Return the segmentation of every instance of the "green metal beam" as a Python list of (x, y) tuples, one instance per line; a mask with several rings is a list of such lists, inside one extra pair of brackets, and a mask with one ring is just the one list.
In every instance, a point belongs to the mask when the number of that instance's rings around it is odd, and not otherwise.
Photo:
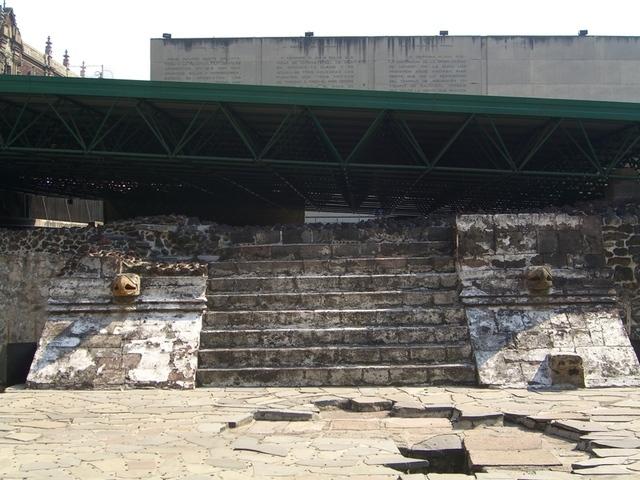
[(491, 125), (493, 133), (494, 133), (497, 139), (497, 144), (490, 135), (486, 131), (485, 133), (489, 139), (494, 145), (498, 151), (508, 164), (514, 172), (517, 172), (517, 167), (509, 152), (507, 147), (492, 117), (484, 117), (488, 119)]
[(170, 147), (161, 132), (153, 116), (149, 116), (142, 110), (141, 105), (136, 105), (136, 110), (138, 114), (142, 119), (154, 136), (158, 141), (169, 157), (171, 156), (173, 150)]
[(640, 108), (634, 103), (489, 96), (346, 90), (311, 88), (192, 83), (78, 78), (22, 76), (0, 76), (0, 92), (7, 94), (32, 95), (36, 96), (59, 95), (159, 100), (169, 101), (249, 103), (279, 105), (303, 105), (311, 107), (346, 108), (409, 111), (423, 111), (470, 114), (505, 115), (635, 121), (640, 121)]
[[(116, 104), (114, 101), (109, 107), (107, 111), (103, 116), (102, 120), (99, 125), (92, 138), (92, 139), (87, 148), (87, 150), (93, 150), (98, 144), (112, 129), (107, 130), (103, 135), (102, 131), (105, 126), (110, 118), (114, 108), (115, 108)], [(110, 127), (114, 129), (114, 126)]]
[(223, 103), (218, 103), (219, 107), (222, 112), (240, 138), (247, 149), (251, 154), (255, 161), (259, 161), (258, 154), (260, 149), (254, 140), (247, 131), (247, 130), (231, 111), (229, 107)]
[(440, 161), (468, 126), (475, 118), (475, 114), (473, 114), (468, 116), (455, 132), (448, 140), (431, 162), (430, 168), (428, 166), (428, 171), (431, 169), (435, 169)]
[(201, 121), (199, 128), (196, 125), (205, 104), (201, 104), (196, 111), (188, 125), (184, 130), (173, 151), (172, 156), (177, 155), (192, 138), (198, 133), (199, 129), (203, 127), (203, 123)]
[[(640, 161), (640, 114), (638, 105), (456, 95), (440, 95), (285, 88), (140, 82), (17, 80), (0, 78), (0, 170), (12, 183), (43, 190), (84, 189), (83, 183), (114, 194), (113, 182), (131, 182), (143, 190), (168, 177), (177, 188), (182, 181), (205, 188), (208, 182), (223, 181), (231, 193), (236, 189), (267, 203), (276, 198), (303, 200), (308, 206), (340, 206), (354, 211), (384, 205), (387, 210), (426, 211), (446, 204), (454, 209), (473, 201), (483, 205), (503, 193), (520, 206), (593, 197), (602, 192), (605, 181), (621, 163), (637, 166)], [(487, 186), (501, 186), (500, 192), (482, 190)], [(554, 135), (562, 127), (568, 135)], [(64, 91), (73, 84), (73, 93)]]
[[(289, 187), (292, 191), (309, 205), (315, 205), (312, 199), (288, 179), (279, 172), (268, 162), (264, 162), (260, 155), (262, 151), (248, 133), (246, 128), (225, 104), (221, 103), (219, 105), (221, 110), (236, 132), (241, 138), (244, 144), (251, 153), (256, 164), (266, 166), (269, 170)], [(271, 138), (275, 143), (274, 137), (281, 134), (280, 127)], [(282, 130), (284, 129), (282, 122), (281, 124)]]
[(398, 126), (402, 136), (408, 143), (411, 147), (412, 151), (423, 164), (428, 167), (431, 165), (424, 151), (415, 137), (411, 129), (407, 123), (404, 119), (398, 120), (394, 119), (394, 121)]
[(17, 119), (14, 121), (10, 131), (4, 144), (5, 148), (12, 144), (15, 140), (14, 141), (14, 136), (16, 129), (20, 124), (23, 115), (26, 110), (30, 100), (28, 97), (23, 104), (18, 115)]
[(344, 162), (347, 165), (353, 161), (359, 155), (361, 151), (367, 144), (377, 133), (388, 113), (388, 110), (381, 110), (376, 116), (363, 135), (353, 149)]
[(353, 212), (357, 211), (351, 185), (347, 163), (329, 137), (321, 123), (313, 111), (309, 107), (305, 110), (311, 119), (316, 130), (320, 135), (320, 137), (325, 148), (329, 150), (331, 157), (342, 167), (343, 190), (342, 194), (352, 211)]
[(602, 169), (596, 157), (593, 156), (591, 152), (584, 149), (582, 145), (576, 140), (566, 128), (562, 128), (562, 130), (565, 134), (567, 136), (580, 152), (591, 164), (599, 174), (602, 174)]
[(54, 103), (49, 103), (49, 106), (54, 113), (58, 118), (63, 125), (71, 135), (77, 142), (83, 150), (87, 151), (87, 146), (78, 129), (76, 124), (71, 117), (70, 122), (72, 123), (67, 122), (58, 110)]
[(393, 205), (389, 214), (393, 214), (406, 200), (409, 194), (422, 180), (426, 176), (431, 172), (439, 170), (438, 163), (464, 131), (475, 117), (475, 115), (470, 115), (446, 142), (432, 162), (425, 167), (422, 172), (412, 183), (410, 187), (406, 189), (404, 193), (398, 198), (397, 202)]
[(533, 139), (529, 141), (530, 147), (525, 147), (521, 156), (521, 160), (516, 162), (518, 165), (517, 170), (521, 172), (524, 168), (536, 154), (547, 142), (562, 123), (563, 119), (559, 119), (551, 120), (544, 126), (540, 132), (535, 135)]
[(640, 141), (640, 125), (637, 126), (629, 132), (627, 137), (610, 164), (607, 168), (607, 174), (610, 174), (629, 153), (634, 146)]
[[(280, 209), (284, 209), (283, 206), (269, 199), (249, 188), (218, 172), (209, 172), (214, 174), (210, 177), (216, 180), (228, 183), (237, 188), (247, 193), (261, 201)], [(199, 185), (183, 179), (177, 179), (179, 181), (184, 184), (192, 187), (198, 190), (211, 195), (216, 195), (208, 189)], [(175, 181), (176, 179), (169, 179)]]
[[(97, 157), (109, 157), (135, 160), (136, 159), (146, 159), (156, 161), (160, 164), (166, 164), (166, 162), (196, 162), (206, 164), (227, 165), (242, 165), (249, 166), (255, 163), (254, 158), (240, 157), (178, 155), (174, 157), (160, 157), (154, 154), (131, 152), (95, 151), (91, 153)], [(437, 172), (453, 172), (473, 174), (477, 173), (486, 174), (497, 174), (514, 173), (511, 169), (435, 166), (426, 167), (422, 165), (354, 163), (349, 165), (352, 172), (360, 169), (385, 171), (390, 170), (419, 172), (427, 174), (432, 171)], [(67, 159), (73, 156), (88, 158), (84, 151), (69, 149), (56, 149), (54, 153), (51, 149), (22, 147), (10, 147), (4, 150), (8, 153), (31, 154), (55, 154), (49, 160), (56, 158)], [(262, 161), (269, 165), (286, 165), (300, 167), (319, 167), (323, 170), (339, 169), (340, 166), (332, 163), (303, 160), (294, 160), (272, 159), (267, 158)], [(522, 170), (518, 175), (543, 177), (548, 176), (561, 176), (581, 178), (601, 178), (600, 173), (586, 172), (531, 170)], [(607, 178), (613, 178), (640, 179), (640, 173), (635, 177), (608, 175)], [(635, 143), (640, 141), (640, 136)]]
[(585, 128), (582, 120), (578, 120), (579, 125), (583, 136), (589, 148), (589, 151), (593, 160), (594, 165), (601, 174), (602, 172), (602, 166), (597, 153), (591, 141), (590, 137)]
[(260, 151), (257, 157), (258, 160), (261, 160), (270, 150), (284, 134), (289, 125), (291, 121), (299, 115), (300, 111), (295, 107), (289, 111), (280, 123), (265, 145)]
[[(4, 145), (5, 149), (12, 145), (20, 138), (32, 128), (41, 118), (46, 117), (47, 111), (43, 110), (34, 118), (23, 128), (16, 133), (13, 127)], [(21, 110), (20, 117), (15, 121), (14, 128), (18, 126), (22, 117), (24, 110)], [(26, 109), (26, 103), (25, 106)]]
[(341, 165), (345, 165), (345, 161), (342, 157), (335, 145), (331, 140), (321, 123), (313, 111), (309, 108), (307, 108), (306, 111), (312, 121), (314, 125), (316, 130), (320, 135), (323, 145), (328, 149), (332, 157), (335, 161)]
[[(221, 109), (217, 106), (204, 121), (200, 123), (198, 127), (198, 131), (194, 133), (194, 136), (201, 131), (203, 131), (206, 125), (210, 122), (214, 122), (217, 118), (221, 116)], [(213, 136), (205, 136), (202, 140), (191, 148), (192, 155), (194, 155), (201, 151), (206, 146), (209, 144)]]

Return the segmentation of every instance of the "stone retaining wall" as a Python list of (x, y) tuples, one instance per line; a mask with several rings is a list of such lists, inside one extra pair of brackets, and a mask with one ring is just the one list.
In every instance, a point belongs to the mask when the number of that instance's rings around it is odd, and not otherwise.
[[(216, 224), (182, 216), (169, 215), (137, 218), (97, 227), (53, 229), (42, 228), (18, 230), (0, 229), (0, 334), (0, 387), (6, 382), (6, 344), (11, 343), (37, 343), (46, 321), (47, 299), (51, 285), (58, 278), (91, 271), (91, 265), (83, 265), (86, 259), (94, 256), (126, 259), (133, 265), (144, 261), (162, 261), (172, 263), (183, 261), (200, 261), (205, 263), (217, 259), (221, 248), (237, 245), (257, 245), (299, 243), (336, 243), (450, 239), (452, 218), (442, 217), (414, 221), (376, 220), (355, 225), (351, 224), (277, 225), (270, 227), (249, 226), (237, 227)], [(153, 270), (152, 275), (173, 275), (170, 268)], [(149, 275), (149, 265), (142, 265), (140, 273)]]
[[(616, 271), (606, 264), (600, 217), (560, 214), (524, 214), (520, 215), (462, 215), (457, 218), (458, 250), (458, 272), (462, 287), (460, 296), (465, 306), (480, 384), (524, 387), (528, 385), (548, 386), (551, 381), (546, 364), (548, 354), (572, 354), (581, 356), (584, 367), (584, 382), (587, 387), (640, 384), (640, 366), (623, 327), (614, 281)], [(528, 272), (544, 266), (551, 275), (552, 284), (548, 289), (536, 290), (527, 280)]]
[[(451, 239), (452, 217), (443, 217), (420, 220), (375, 220), (359, 224), (299, 225), (264, 227), (233, 227), (202, 222), (186, 217), (167, 216), (135, 219), (99, 227), (64, 229), (0, 230), (0, 384), (4, 382), (5, 366), (3, 349), (7, 343), (38, 342), (47, 318), (47, 299), (50, 286), (63, 279), (92, 275), (92, 258), (103, 258), (102, 268), (113, 268), (113, 259), (120, 259), (144, 275), (159, 276), (177, 275), (168, 267), (158, 267), (152, 262), (216, 261), (221, 254), (221, 249), (235, 245), (262, 245), (296, 243), (331, 243), (437, 241)], [(468, 307), (489, 306), (498, 298), (506, 305), (531, 305), (523, 280), (523, 271), (537, 265), (549, 265), (554, 275), (554, 284), (548, 304), (579, 303), (607, 305), (609, 309), (621, 309), (625, 326), (633, 339), (640, 339), (640, 295), (638, 291), (640, 256), (640, 209), (632, 204), (614, 209), (610, 207), (583, 209), (593, 215), (550, 212), (542, 214), (458, 216), (458, 269), (464, 289), (461, 295)]]
[(450, 240), (450, 228), (454, 219), (449, 216), (410, 220), (375, 220), (354, 224), (326, 224), (276, 225), (271, 227), (251, 226), (238, 227), (197, 221), (199, 219), (169, 215), (156, 217), (143, 217), (125, 221), (121, 221), (97, 227), (53, 229), (42, 228), (19, 230), (0, 229), (0, 255), (9, 255), (39, 252), (57, 255), (82, 256), (100, 251), (113, 251), (136, 256), (140, 258), (192, 258), (216, 255), (221, 248), (234, 245), (256, 245), (302, 243), (389, 242), (440, 240)]
[(625, 324), (633, 341), (640, 342), (640, 291), (639, 287), (640, 277), (640, 208), (633, 206), (628, 206), (627, 208), (609, 212), (602, 217), (604, 247), (607, 265), (613, 270), (613, 278), (618, 289), (621, 304), (624, 308)]
[(73, 276), (53, 279), (50, 289), (46, 321), (28, 378), (28, 385), (33, 388), (89, 388), (152, 387), (194, 388), (202, 317), (206, 302), (206, 276), (142, 276), (139, 296), (120, 298), (112, 296), (111, 285), (115, 275), (112, 258), (84, 258), (84, 271)]

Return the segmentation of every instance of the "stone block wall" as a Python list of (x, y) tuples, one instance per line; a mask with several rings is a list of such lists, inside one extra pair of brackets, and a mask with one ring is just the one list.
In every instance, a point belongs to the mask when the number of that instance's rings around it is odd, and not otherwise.
[(559, 269), (598, 269), (605, 266), (600, 217), (596, 216), (578, 216), (550, 213), (538, 214), (462, 215), (457, 218), (460, 266), (463, 271), (468, 272), (491, 269), (508, 270), (544, 265)]
[[(548, 385), (550, 381), (545, 360), (549, 354), (576, 354), (583, 358), (585, 386), (640, 385), (640, 366), (623, 327), (613, 276), (615, 271), (607, 265), (600, 216), (543, 213), (514, 215), (462, 215), (457, 218), (458, 248), (458, 270), (462, 287), (461, 298), (466, 307), (466, 313), (480, 384), (511, 386)], [(552, 274), (552, 287), (544, 291), (530, 290), (526, 277), (530, 269), (546, 266)]]
[(624, 317), (625, 325), (633, 342), (640, 345), (640, 291), (639, 287), (640, 277), (640, 212), (637, 206), (630, 205), (617, 211), (610, 211), (602, 216), (602, 224), (605, 256), (607, 265), (613, 270), (613, 278), (619, 294), (620, 302), (624, 310)]
[(449, 216), (410, 220), (374, 220), (357, 224), (315, 224), (260, 226), (227, 226), (182, 216), (168, 215), (153, 217), (144, 217), (111, 223), (103, 226), (82, 228), (10, 230), (0, 228), (0, 255), (19, 255), (39, 252), (67, 257), (81, 257), (102, 252), (116, 252), (146, 259), (191, 259), (215, 257), (221, 248), (234, 245), (252, 245), (298, 243), (400, 242), (405, 241), (450, 240), (453, 218)]
[[(48, 339), (50, 352), (77, 341), (91, 363), (85, 371), (111, 371), (111, 378), (101, 377), (95, 386), (144, 384), (145, 374), (134, 363), (138, 347), (128, 339), (162, 335), (178, 338), (198, 324), (167, 307), (173, 302), (169, 296), (160, 302), (164, 305), (154, 318), (149, 318), (145, 300), (129, 313), (131, 324), (115, 318), (123, 312), (98, 302), (97, 330), (88, 328), (80, 297), (96, 300), (91, 290), (103, 290), (120, 263), (145, 277), (203, 276), (202, 268), (185, 273), (181, 269), (185, 262), (208, 262), (218, 260), (224, 248), (236, 245), (262, 245), (296, 243), (362, 243), (451, 240), (451, 216), (410, 221), (376, 220), (360, 224), (303, 225), (230, 227), (179, 216), (134, 219), (98, 227), (71, 229), (0, 230), (0, 386), (3, 381), (4, 346), (10, 342), (36, 342), (40, 337)], [(640, 234), (637, 207), (628, 207), (623, 211), (573, 215), (556, 212), (514, 215), (460, 215), (455, 221), (457, 236), (457, 264), (462, 290), (460, 295), (467, 309), (471, 329), (477, 328), (474, 341), (479, 365), (491, 365), (486, 354), (506, 348), (508, 353), (499, 357), (517, 362), (521, 377), (513, 382), (530, 381), (544, 347), (565, 352), (569, 341), (573, 352), (586, 348), (593, 354), (584, 367), (591, 372), (617, 363), (602, 353), (616, 347), (626, 352), (615, 358), (634, 369), (638, 363), (623, 358), (630, 353), (624, 336), (613, 339), (616, 345), (600, 342), (602, 329), (616, 330), (622, 310), (625, 326), (640, 338), (640, 296), (638, 292), (638, 238)], [(547, 265), (553, 274), (553, 287), (544, 295), (532, 295), (523, 279), (529, 268)], [(50, 290), (54, 301), (58, 286), (78, 282), (74, 299), (68, 299), (61, 313), (46, 303)], [(32, 372), (33, 383), (47, 385), (50, 372)], [(73, 374), (67, 384), (82, 384), (82, 375)], [(588, 318), (605, 319), (599, 331)], [(493, 326), (486, 330), (485, 319), (493, 318)], [(624, 375), (619, 367), (609, 377)], [(61, 370), (71, 372), (69, 365), (58, 364)], [(607, 384), (592, 376), (591, 384)], [(50, 364), (61, 361), (54, 353)], [(171, 323), (178, 331), (165, 329)], [(148, 329), (137, 328), (146, 322)]]
[(25, 252), (21, 254), (7, 254), (0, 255), (0, 386), (5, 384), (7, 376), (7, 356), (6, 351), (8, 344), (37, 343), (46, 320), (46, 305), (49, 291), (49, 280), (57, 275), (65, 264), (64, 256), (42, 252)]
[(549, 354), (576, 354), (582, 358), (584, 367), (584, 383), (586, 387), (598, 387), (640, 385), (640, 366), (621, 322), (618, 309), (614, 306), (592, 305), (539, 305), (467, 306), (466, 313), (469, 323), (471, 340), (476, 360), (480, 385), (524, 387), (528, 385), (549, 386), (551, 381), (546, 360)]
[[(141, 274), (162, 275), (176, 275), (173, 266), (178, 262), (200, 261), (205, 263), (217, 259), (221, 248), (236, 245), (249, 245), (326, 242), (368, 242), (418, 240), (450, 240), (452, 219), (448, 217), (411, 221), (373, 221), (357, 225), (349, 224), (275, 225), (270, 227), (250, 226), (237, 227), (206, 222), (184, 216), (168, 215), (130, 219), (97, 227), (52, 229), (43, 228), (18, 230), (0, 229), (0, 388), (6, 382), (6, 347), (8, 343), (37, 343), (47, 319), (47, 300), (51, 286), (59, 277), (97, 274), (90, 257), (119, 258), (137, 267)], [(156, 262), (165, 262), (164, 268), (157, 268)]]
[(98, 388), (145, 387), (194, 388), (202, 317), (206, 302), (206, 276), (142, 276), (140, 296), (119, 299), (112, 296), (111, 285), (115, 274), (112, 259), (92, 257), (82, 260), (83, 268), (74, 276), (53, 279), (50, 289), (46, 321), (28, 378), (28, 385), (33, 388)]

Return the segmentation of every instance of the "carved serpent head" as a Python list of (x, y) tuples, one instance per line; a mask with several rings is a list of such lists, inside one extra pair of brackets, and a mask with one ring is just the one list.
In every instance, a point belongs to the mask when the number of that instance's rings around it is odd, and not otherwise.
[(526, 277), (526, 285), (529, 290), (538, 291), (543, 291), (547, 290), (551, 288), (553, 283), (553, 277), (550, 268), (544, 266), (533, 268), (527, 272)]
[(118, 274), (114, 279), (111, 286), (112, 293), (114, 297), (131, 297), (140, 295), (140, 276), (136, 274), (127, 273), (123, 274)]

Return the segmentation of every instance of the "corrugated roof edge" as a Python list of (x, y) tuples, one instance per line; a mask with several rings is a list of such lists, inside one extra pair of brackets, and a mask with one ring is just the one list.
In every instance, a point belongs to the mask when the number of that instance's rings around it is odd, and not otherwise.
[(0, 76), (0, 94), (11, 94), (129, 98), (182, 102), (226, 102), (275, 105), (294, 105), (314, 107), (345, 108), (409, 111), (465, 113), (537, 117), (573, 118), (600, 120), (640, 121), (640, 103), (613, 102), (557, 99), (420, 93), (267, 86), (127, 80), (13, 76)]

